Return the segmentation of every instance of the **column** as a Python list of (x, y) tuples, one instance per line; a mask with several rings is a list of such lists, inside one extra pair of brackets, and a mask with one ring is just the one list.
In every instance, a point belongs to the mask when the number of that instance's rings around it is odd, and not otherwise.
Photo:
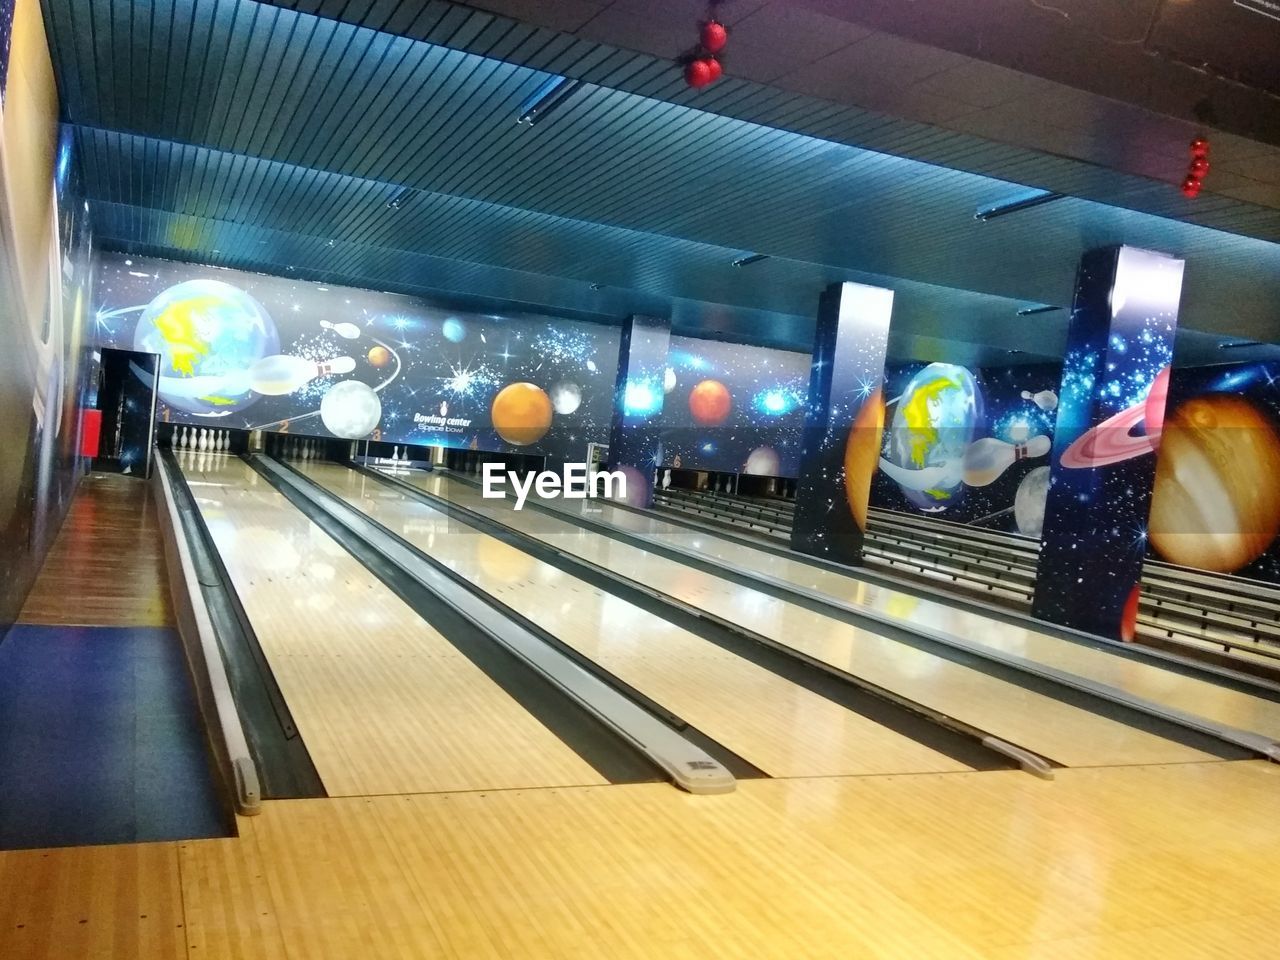
[(658, 422), (664, 399), (664, 381), (670, 335), (670, 320), (634, 315), (624, 323), (620, 347), (608, 460), (609, 470), (621, 470), (627, 478), (626, 502), (634, 506), (646, 508), (652, 505), (654, 469), (661, 460), (661, 443)]
[(884, 420), (883, 377), (893, 301), (892, 290), (848, 282), (830, 285), (820, 300), (791, 542), (794, 549), (842, 563), (861, 563), (871, 479), (878, 464)]
[(1156, 252), (1121, 246), (1088, 251), (1081, 260), (1067, 339), (1042, 540), (1032, 612), (1041, 619), (1113, 638), (1132, 639), (1147, 536), (1146, 532), (1182, 285), (1184, 261)]

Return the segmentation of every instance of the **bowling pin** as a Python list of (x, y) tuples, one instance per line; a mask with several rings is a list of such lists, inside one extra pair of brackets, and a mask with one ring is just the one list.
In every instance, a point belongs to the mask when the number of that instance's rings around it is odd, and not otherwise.
[(196, 449), (201, 452), (207, 451), (207, 434), (205, 428), (200, 428), (197, 438), (196, 445)]
[(969, 445), (964, 456), (964, 482), (970, 486), (979, 487), (991, 484), (1016, 462), (1025, 458), (1045, 456), (1051, 448), (1051, 441), (1047, 436), (1039, 435), (1024, 442), (1011, 443), (992, 437), (983, 438)]
[(229, 450), (230, 446), (230, 430), (223, 430), (221, 449), (225, 452)]
[(185, 449), (187, 445), (187, 427), (183, 426), (176, 441), (176, 446), (180, 449)]
[(249, 367), (248, 376), (251, 389), (263, 395), (288, 395), (317, 377), (351, 372), (356, 366), (352, 357), (338, 357), (322, 362), (318, 362), (291, 355), (275, 355), (261, 359)]
[(1032, 401), (1036, 406), (1045, 411), (1051, 411), (1057, 408), (1058, 402), (1058, 398), (1057, 394), (1050, 390), (1044, 390), (1034, 393), (1025, 390), (1020, 393), (1023, 399)]
[(360, 328), (356, 325), (352, 323), (346, 322), (333, 323), (327, 320), (320, 320), (321, 327), (332, 331), (339, 336), (348, 339), (357, 339), (360, 335)]

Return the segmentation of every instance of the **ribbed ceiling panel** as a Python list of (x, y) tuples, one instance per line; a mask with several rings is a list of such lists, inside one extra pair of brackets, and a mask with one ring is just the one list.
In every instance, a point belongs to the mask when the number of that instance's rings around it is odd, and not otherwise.
[[(817, 291), (830, 280), (893, 277), (920, 336), (978, 337), (1041, 354), (1054, 350), (1047, 326), (1020, 321), (1008, 340), (1011, 301), (1065, 303), (1081, 250), (1125, 241), (1189, 256), (1186, 321), (1205, 329), (1272, 340), (1280, 301), (1280, 246), (1079, 200), (1065, 200), (988, 224), (973, 221), (975, 206), (1010, 195), (1007, 183), (734, 119), (749, 114), (800, 128), (846, 124), (848, 110), (735, 80), (718, 84), (707, 102), (725, 116), (692, 109), (667, 64), (441, 3), (366, 5), (364, 20), (432, 42), (245, 0), (44, 0), (62, 88), (90, 188), (116, 242), (260, 269), (289, 266), (349, 282), (422, 286), (417, 259), (458, 262), (456, 276), (498, 276), (491, 271), (635, 289), (637, 297), (711, 301), (786, 315), (810, 315)], [(558, 72), (645, 90), (649, 97), (588, 83), (536, 127), (515, 124), (520, 105), (549, 75), (533, 69), (436, 44), (499, 51)], [(919, 153), (941, 132), (865, 114), (858, 129), (868, 138), (901, 138), (902, 149)], [(1002, 148), (947, 133), (947, 146), (966, 164), (985, 163)], [(1058, 158), (1003, 154), (1020, 180), (1039, 183)], [(774, 258), (743, 272), (727, 263), (748, 250)], [(1197, 215), (1208, 221), (1236, 202), (1208, 197)], [(321, 12), (351, 18), (355, 4), (329, 4)], [(396, 211), (386, 203), (405, 187), (413, 188)], [(1079, 176), (1114, 177), (1076, 164)]]
[[(1071, 158), (1048, 155), (939, 128), (783, 91), (730, 76), (705, 91), (689, 92), (669, 61), (608, 47), (455, 4), (417, 0), (353, 0), (326, 5), (322, 15), (541, 69), (547, 69), (602, 85), (646, 96), (696, 105), (700, 109), (770, 126), (1015, 182), (1252, 236), (1280, 241), (1280, 211), (1225, 198), (1211, 209), (1201, 203), (1189, 209), (1169, 184), (1123, 174)], [(308, 9), (289, 0), (269, 0), (279, 6)]]

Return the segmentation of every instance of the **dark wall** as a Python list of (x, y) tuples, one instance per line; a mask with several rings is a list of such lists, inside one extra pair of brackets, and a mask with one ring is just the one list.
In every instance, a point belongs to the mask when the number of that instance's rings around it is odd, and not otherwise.
[(58, 131), (56, 94), (37, 0), (18, 0), (13, 19), (13, 35), (2, 103), (5, 148), (0, 162), (0, 314), (0, 372), (0, 636), (16, 617), (62, 520), (84, 465), (78, 456), (81, 408), (92, 370), (87, 346), (88, 292), (91, 263), (90, 237), (69, 140)]
[(660, 418), (664, 466), (787, 477), (797, 476), (811, 357), (807, 354), (761, 347), (673, 336), (670, 343), (665, 384), (666, 394)]
[(111, 253), (101, 256), (95, 300), (99, 345), (161, 354), (159, 420), (219, 428), (260, 429), (309, 435), (361, 438), (512, 453), (541, 454), (555, 460), (584, 460), (589, 442), (608, 443), (620, 330), (615, 326), (530, 314), (486, 315), (457, 311), (419, 298)]

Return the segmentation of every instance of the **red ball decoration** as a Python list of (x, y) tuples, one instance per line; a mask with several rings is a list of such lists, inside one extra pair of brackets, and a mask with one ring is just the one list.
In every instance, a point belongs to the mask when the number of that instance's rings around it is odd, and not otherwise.
[(1210, 145), (1208, 140), (1203, 137), (1196, 137), (1190, 144), (1190, 151), (1193, 158), (1203, 158), (1207, 157)]
[(1210, 165), (1209, 160), (1205, 157), (1197, 157), (1192, 160), (1189, 169), (1189, 174), (1199, 179), (1203, 179), (1209, 171)]
[(725, 27), (717, 21), (711, 20), (702, 24), (700, 34), (701, 44), (706, 51), (712, 54), (720, 52), (726, 46), (728, 34)]
[(1183, 195), (1189, 198), (1194, 198), (1198, 196), (1201, 190), (1201, 180), (1189, 174), (1182, 183), (1181, 188)]
[(722, 76), (723, 68), (719, 60), (715, 58), (707, 58), (705, 62), (707, 63), (710, 73), (710, 82), (714, 82)]
[(698, 59), (690, 62), (685, 69), (685, 79), (688, 86), (695, 89), (703, 88), (712, 82), (712, 69), (708, 60)]

